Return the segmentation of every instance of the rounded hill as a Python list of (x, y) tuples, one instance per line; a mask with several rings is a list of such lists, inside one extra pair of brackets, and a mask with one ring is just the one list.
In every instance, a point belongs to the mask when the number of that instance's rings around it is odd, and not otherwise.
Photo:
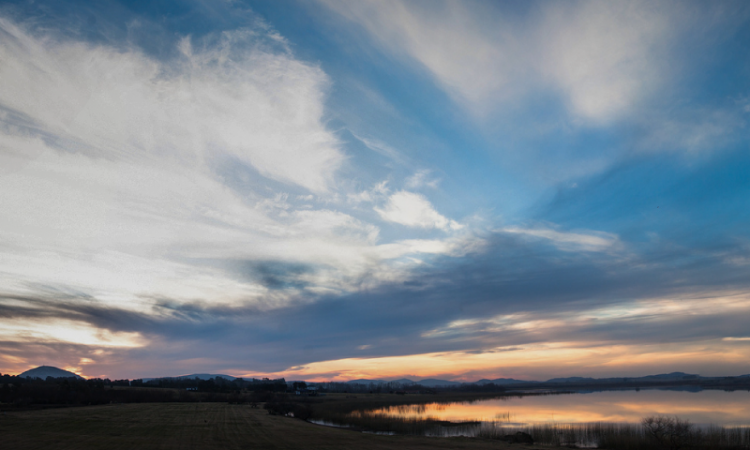
[(61, 369), (51, 366), (41, 366), (36, 368), (25, 371), (18, 375), (19, 377), (32, 378), (37, 378), (46, 379), (47, 377), (60, 378), (75, 378), (82, 379), (84, 378), (72, 372)]

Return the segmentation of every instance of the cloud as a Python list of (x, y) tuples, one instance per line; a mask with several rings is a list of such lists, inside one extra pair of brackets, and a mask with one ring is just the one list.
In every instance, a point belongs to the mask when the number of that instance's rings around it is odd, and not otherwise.
[(361, 136), (350, 131), (354, 137), (363, 143), (367, 148), (388, 158), (400, 164), (408, 164), (409, 162), (407, 158), (400, 152), (396, 149), (385, 143), (374, 138)]
[[(5, 195), (0, 200), (3, 210), (15, 213), (0, 215), (3, 230), (0, 240), (4, 255), (0, 276), (12, 292), (28, 293), (41, 283), (65, 286), (119, 304), (140, 305), (136, 298), (165, 296), (186, 301), (205, 298), (226, 302), (253, 301), (266, 293), (265, 287), (233, 278), (222, 271), (185, 262), (211, 257), (273, 259), (286, 255), (275, 251), (274, 241), (294, 238), (306, 233), (335, 246), (331, 228), (346, 236), (361, 236), (362, 223), (342, 213), (285, 210), (285, 198), (261, 186), (280, 180), (276, 188), (309, 189), (319, 194), (328, 190), (343, 156), (335, 136), (321, 123), (327, 78), (320, 69), (297, 61), (286, 48), (264, 44), (264, 29), (246, 29), (179, 42), (179, 56), (159, 61), (134, 48), (120, 49), (59, 38), (51, 32), (32, 32), (3, 19), (0, 26), (7, 37), (0, 45), (3, 60), (0, 102), (3, 113), (0, 160), (5, 171), (0, 184)], [(238, 186), (225, 167), (243, 169), (247, 186)], [(370, 225), (361, 244), (366, 247), (376, 232)], [(351, 226), (352, 234), (342, 229)]]
[(627, 113), (647, 94), (655, 89), (668, 78), (669, 67), (662, 58), (664, 49), (674, 36), (675, 27), (684, 17), (677, 5), (653, 5), (641, 2), (606, 4), (595, 2), (575, 2), (527, 10), (522, 13), (480, 3), (373, 1), (352, 3), (335, 0), (322, 0), (324, 4), (344, 17), (359, 24), (389, 51), (414, 60), (427, 70), (454, 99), (479, 115), (488, 114), (519, 95), (525, 95), (540, 89), (552, 89), (561, 97), (573, 116), (594, 123), (605, 122)]
[(432, 175), (430, 170), (419, 170), (405, 180), (405, 187), (408, 189), (418, 189), (426, 187), (433, 189), (437, 189), (440, 182), (440, 180), (431, 176)]
[(506, 76), (496, 68), (510, 65), (506, 64), (511, 58), (502, 46), (497, 45), (472, 29), (472, 18), (466, 9), (455, 3), (433, 3), (428, 6), (394, 1), (349, 3), (332, 0), (325, 0), (324, 4), (348, 19), (357, 22), (390, 50), (413, 58), (429, 70), (443, 86), (459, 100), (477, 106), (483, 106), (487, 92), (495, 92), (506, 83)]
[[(743, 102), (729, 115), (719, 106), (681, 108), (665, 121), (663, 111), (634, 115), (680, 66), (660, 57), (684, 22), (680, 5), (613, 5), (583, 2), (508, 10), (497, 4), (399, 2), (330, 3), (392, 52), (416, 63), (451, 99), (478, 117), (517, 117), (506, 129), (536, 118), (536, 104), (551, 112), (553, 126), (534, 122), (530, 129), (543, 138), (493, 165), (483, 152), (493, 146), (462, 122), (448, 126), (433, 114), (398, 118), (398, 131), (384, 129), (382, 120), (363, 121), (388, 134), (387, 142), (401, 142), (396, 149), (374, 137), (382, 131), (359, 133), (347, 144), (332, 128), (346, 89), (336, 89), (322, 68), (337, 67), (326, 56), (320, 64), (302, 61), (271, 27), (249, 21), (249, 28), (197, 37), (176, 36), (170, 50), (147, 52), (132, 42), (85, 42), (79, 33), (40, 22), (33, 27), (1, 19), (0, 53), (0, 366), (10, 369), (60, 361), (60, 367), (75, 362), (88, 373), (133, 377), (206, 371), (324, 376), (384, 373), (383, 364), (393, 364), (387, 371), (450, 373), (459, 361), (468, 366), (463, 376), (521, 373), (525, 364), (540, 376), (568, 367), (593, 373), (656, 368), (660, 359), (679, 366), (675, 371), (703, 365), (715, 371), (738, 370), (747, 364), (746, 152), (728, 150), (687, 168), (672, 163), (669, 154), (643, 152), (600, 176), (588, 178), (612, 166), (614, 148), (707, 152), (715, 145), (726, 145), (744, 124)], [(446, 174), (444, 185), (460, 186), (472, 204), (512, 205), (516, 215), (505, 222), (517, 225), (477, 227), (478, 219), (455, 220), (423, 193), (435, 194), (435, 199), (460, 196), (460, 192), (428, 191), (441, 188), (434, 173)], [(539, 214), (525, 222), (524, 204), (540, 193), (529, 173), (506, 168), (522, 158), (556, 184), (562, 180), (579, 187), (559, 190), (557, 197), (533, 210)], [(511, 133), (499, 145), (516, 146), (519, 134)], [(409, 159), (426, 155), (443, 168)], [(361, 96), (353, 96), (351, 111), (362, 110)], [(457, 155), (449, 148), (477, 148)], [(405, 83), (425, 81), (410, 74)], [(154, 373), (157, 367), (169, 367), (169, 373)]]
[(674, 37), (676, 24), (684, 19), (682, 10), (674, 4), (662, 4), (658, 5), (635, 1), (613, 4), (594, 2), (577, 2), (564, 5), (556, 5), (545, 10), (537, 31), (543, 43), (540, 61), (536, 62), (539, 72), (554, 83), (567, 100), (570, 111), (576, 116), (594, 122), (605, 122), (627, 113), (642, 100), (667, 81), (670, 72), (669, 67), (662, 58), (668, 44)]
[(745, 113), (750, 113), (750, 96), (741, 96), (735, 99), (735, 104), (739, 106), (741, 110)]
[[(291, 202), (284, 189), (306, 188), (320, 195), (333, 187), (335, 171), (344, 157), (333, 134), (321, 123), (327, 78), (319, 68), (297, 61), (284, 45), (269, 48), (263, 41), (263, 30), (250, 29), (179, 41), (180, 54), (173, 59), (155, 60), (135, 48), (119, 49), (62, 39), (48, 32), (33, 32), (0, 18), (4, 38), (0, 44), (2, 85), (0, 89), (1, 210), (14, 212), (0, 215), (2, 259), (0, 274), (6, 293), (31, 294), (42, 285), (83, 293), (109, 303), (138, 310), (148, 309), (150, 298), (168, 297), (184, 303), (201, 299), (219, 303), (260, 302), (268, 306), (283, 303), (284, 294), (269, 292), (269, 286), (305, 289), (356, 289), (363, 274), (371, 274), (372, 283), (381, 278), (371, 272), (379, 265), (379, 228), (343, 212)], [(267, 283), (272, 278), (241, 279), (227, 266), (246, 260), (265, 262), (278, 260), (322, 269), (291, 274), (300, 280)], [(204, 265), (204, 261), (226, 260), (220, 265)], [(385, 279), (394, 275), (388, 268), (382, 267)]]
[[(284, 48), (270, 48), (259, 39), (260, 31), (245, 29), (201, 39), (182, 38), (178, 46), (181, 55), (169, 61), (157, 61), (134, 49), (123, 51), (91, 44), (37, 38), (3, 18), (0, 25), (7, 37), (0, 48), (3, 59), (10, 62), (2, 66), (3, 86), (0, 95), (4, 109), (31, 119), (35, 131), (55, 135), (56, 146), (64, 150), (123, 161), (138, 159), (142, 155), (159, 156), (176, 165), (194, 164), (220, 156), (231, 156), (252, 166), (265, 176), (320, 192), (327, 190), (329, 181), (343, 159), (337, 139), (322, 123), (324, 93), (329, 81), (319, 68), (299, 62)], [(57, 114), (64, 109), (68, 114)]]
[(463, 226), (455, 221), (448, 219), (437, 212), (429, 201), (422, 195), (406, 191), (399, 191), (390, 196), (386, 205), (382, 208), (375, 208), (375, 211), (385, 220), (411, 227), (426, 228), (436, 228), (444, 231), (461, 229)]
[(112, 333), (105, 329), (100, 329), (85, 323), (60, 319), (44, 320), (35, 319), (31, 321), (18, 320), (8, 321), (2, 320), (2, 332), (0, 332), (0, 341), (30, 342), (38, 345), (53, 342), (72, 343), (87, 346), (94, 346), (102, 348), (113, 347), (140, 347), (148, 343), (139, 333), (129, 332), (118, 332)]
[[(394, 275), (352, 292), (322, 294), (313, 303), (306, 292), (296, 294), (283, 305), (269, 308), (260, 303), (226, 304), (214, 301), (173, 301), (168, 298), (152, 299), (146, 311), (109, 305), (72, 293), (48, 292), (42, 297), (5, 297), (0, 300), (0, 316), (5, 323), (21, 323), (39, 319), (50, 322), (83, 324), (91, 329), (106, 329), (109, 336), (140, 335), (151, 344), (143, 347), (79, 345), (51, 340), (2, 342), (2, 354), (28, 361), (94, 359), (86, 371), (132, 377), (154, 375), (154, 368), (167, 365), (177, 371), (217, 369), (234, 374), (310, 377), (323, 373), (347, 376), (360, 371), (376, 375), (411, 372), (427, 376), (443, 373), (462, 374), (454, 368), (442, 373), (448, 360), (466, 361), (465, 376), (504, 375), (504, 370), (550, 377), (562, 374), (560, 363), (575, 357), (575, 370), (604, 375), (645, 374), (660, 367), (654, 358), (676, 370), (698, 369), (712, 360), (711, 374), (742, 373), (743, 342), (722, 340), (725, 336), (744, 336), (750, 304), (744, 268), (720, 263), (727, 256), (705, 254), (682, 258), (670, 243), (653, 244), (652, 252), (624, 259), (606, 252), (566, 251), (516, 233), (498, 232), (486, 237), (471, 258), (457, 258), (449, 251), (462, 251), (470, 245), (457, 240), (452, 248), (440, 248), (441, 241), (401, 242), (392, 254), (374, 256), (374, 261), (436, 250), (429, 264), (409, 265), (409, 277), (401, 276), (398, 265), (387, 265)], [(248, 263), (244, 266), (250, 277), (267, 277), (275, 289), (300, 279), (296, 275), (319, 276), (305, 266)], [(94, 351), (110, 351), (111, 358), (96, 358)], [(496, 352), (518, 354), (498, 362)], [(614, 363), (602, 366), (600, 357), (606, 354)], [(628, 369), (628, 354), (639, 361)], [(390, 252), (395, 243), (376, 247)], [(5, 368), (30, 363), (7, 362)]]
[(606, 251), (614, 249), (619, 243), (618, 236), (609, 233), (597, 232), (579, 233), (563, 232), (548, 228), (533, 228), (507, 227), (502, 229), (503, 232), (516, 234), (531, 238), (540, 238), (548, 240), (554, 245), (561, 250), (568, 251)]
[[(723, 376), (729, 373), (744, 375), (743, 359), (748, 357), (748, 350), (730, 351), (724, 346), (698, 343), (691, 345), (606, 345), (592, 346), (587, 342), (570, 341), (528, 345), (521, 347), (499, 348), (482, 352), (452, 351), (369, 358), (346, 358), (316, 362), (296, 369), (275, 373), (270, 376), (284, 375), (288, 377), (327, 381), (332, 379), (339, 381), (362, 378), (393, 378), (409, 374), (416, 378), (427, 377), (460, 380), (472, 382), (482, 378), (512, 377), (518, 379), (542, 381), (560, 376), (579, 376), (584, 375), (598, 377), (642, 376), (666, 371), (687, 370), (709, 376)], [(699, 362), (713, 359), (722, 369), (718, 370)]]
[[(375, 212), (356, 210), (357, 202), (383, 203), (391, 194), (384, 181), (360, 196), (338, 172), (346, 157), (339, 140), (324, 121), (328, 77), (319, 67), (296, 59), (286, 42), (265, 25), (195, 38), (179, 37), (173, 55), (158, 59), (130, 44), (117, 47), (87, 42), (53, 27), (29, 28), (0, 17), (0, 78), (0, 227), (0, 322), (8, 325), (1, 337), (4, 354), (27, 360), (24, 354), (49, 355), (62, 348), (75, 362), (85, 358), (99, 362), (93, 351), (112, 351), (123, 358), (145, 349), (159, 335), (167, 341), (150, 355), (157, 361), (169, 346), (184, 359), (203, 351), (178, 342), (240, 334), (233, 313), (265, 329), (256, 318), (273, 310), (288, 310), (326, 298), (410, 281), (415, 270), (436, 258), (482, 250), (481, 240), (471, 235), (418, 240), (408, 229), (383, 239)], [(417, 216), (406, 214), (402, 220), (432, 220), (432, 228), (452, 229), (458, 225), (437, 213), (425, 198), (417, 196)], [(259, 339), (276, 339), (272, 329)]]
[(743, 129), (746, 123), (738, 112), (732, 109), (690, 110), (686, 112), (670, 114), (671, 118), (654, 118), (644, 125), (645, 131), (640, 139), (639, 146), (642, 151), (665, 151), (682, 152), (688, 154), (696, 154), (715, 151), (726, 148), (728, 144), (738, 139), (737, 132)]
[[(335, 0), (319, 1), (339, 16), (349, 32), (359, 37), (365, 54), (375, 48), (386, 55), (385, 64), (403, 74), (404, 83), (414, 83), (431, 103), (452, 112), (449, 103), (459, 107), (441, 126), (458, 135), (465, 133), (483, 142), (476, 146), (482, 156), (489, 155), (498, 180), (531, 197), (547, 189), (579, 183), (639, 158), (669, 156), (702, 163), (716, 153), (728, 151), (741, 142), (746, 125), (746, 93), (741, 86), (744, 75), (733, 64), (744, 45), (736, 31), (747, 24), (748, 11), (738, 2), (717, 8), (694, 2), (645, 2), (638, 0), (613, 3), (580, 0), (560, 4), (528, 1), (522, 8), (494, 2), (404, 1), (397, 0), (349, 2)], [(713, 83), (706, 84), (706, 74), (715, 74)], [(416, 192), (419, 188), (404, 184), (403, 189)]]
[(383, 181), (373, 186), (371, 189), (362, 191), (355, 193), (349, 193), (347, 196), (347, 200), (355, 204), (364, 203), (362, 202), (372, 203), (382, 200), (387, 197), (390, 192), (387, 181)]

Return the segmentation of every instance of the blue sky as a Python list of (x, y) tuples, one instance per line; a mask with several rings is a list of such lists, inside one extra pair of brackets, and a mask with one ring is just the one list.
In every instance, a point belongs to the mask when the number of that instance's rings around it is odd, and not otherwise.
[(750, 162), (747, 127), (750, 116), (750, 8), (742, 2), (472, 2), (324, 1), (2, 2), (0, 15), (0, 371), (14, 373), (42, 364), (66, 367), (84, 375), (129, 378), (201, 372), (314, 379), (419, 376), (469, 380), (485, 377), (540, 379), (562, 376), (640, 375), (678, 370), (709, 375), (750, 373), (750, 290)]

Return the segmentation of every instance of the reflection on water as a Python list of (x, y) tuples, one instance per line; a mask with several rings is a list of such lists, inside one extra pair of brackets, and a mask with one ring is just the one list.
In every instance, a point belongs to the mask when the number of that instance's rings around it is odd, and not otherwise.
[(644, 389), (639, 391), (629, 390), (573, 394), (498, 398), (467, 403), (401, 405), (369, 411), (367, 415), (384, 416), (422, 420), (427, 419), (454, 422), (479, 421), (486, 422), (502, 422), (510, 426), (525, 426), (554, 423), (564, 423), (568, 424), (601, 422), (618, 423), (639, 423), (644, 416), (663, 415), (677, 416), (696, 424), (750, 427), (750, 391), (734, 391), (730, 392), (711, 390), (695, 392)]

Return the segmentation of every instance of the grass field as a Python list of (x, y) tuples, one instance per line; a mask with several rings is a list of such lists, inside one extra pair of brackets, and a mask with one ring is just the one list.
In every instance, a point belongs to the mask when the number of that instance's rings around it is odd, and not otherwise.
[(434, 438), (415, 436), (381, 436), (314, 425), (297, 419), (270, 415), (265, 410), (248, 406), (222, 403), (153, 403), (149, 404), (125, 404), (51, 409), (0, 414), (0, 447), (4, 450), (18, 449), (29, 450), (136, 449), (140, 450), (155, 449), (167, 450), (176, 449), (395, 449), (466, 449), (531, 448), (516, 444), (511, 445), (500, 441), (464, 438)]

